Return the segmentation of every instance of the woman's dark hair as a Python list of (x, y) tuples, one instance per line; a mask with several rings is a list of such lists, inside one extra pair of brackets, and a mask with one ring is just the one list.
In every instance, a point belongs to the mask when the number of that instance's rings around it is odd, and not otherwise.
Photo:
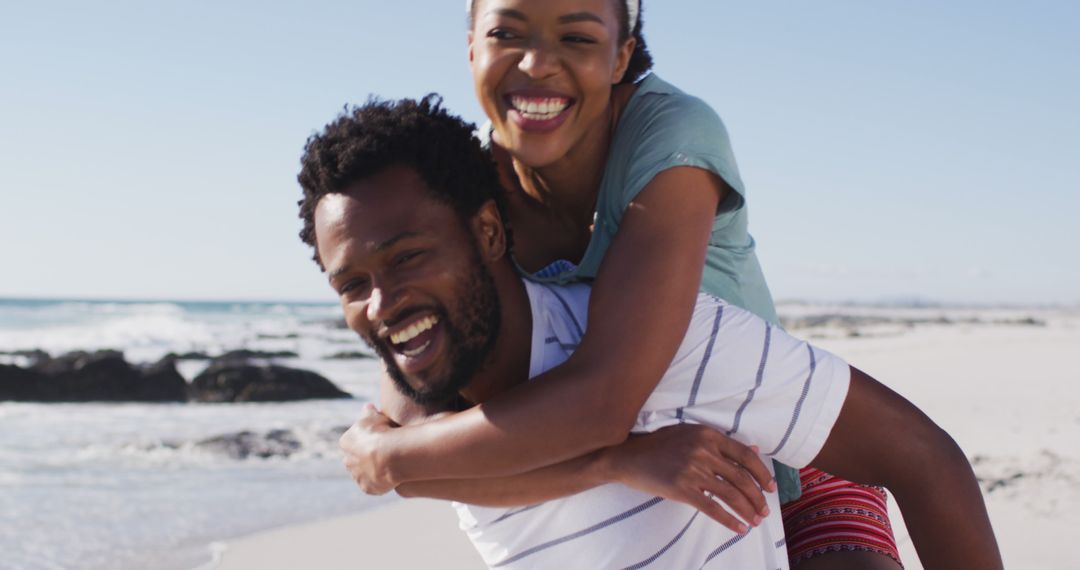
[[(636, 82), (647, 74), (653, 68), (653, 59), (647, 47), (643, 33), (643, 15), (644, 7), (640, 6), (634, 31), (633, 36), (636, 41), (635, 47), (625, 73), (619, 84), (627, 84)], [(619, 43), (625, 42), (629, 37), (629, 13), (625, 0), (612, 0), (615, 2), (620, 26)], [(468, 27), (472, 29), (476, 0), (471, 0), (470, 8), (468, 16)]]
[[(640, 4), (633, 36), (636, 41), (635, 47), (630, 59), (627, 69), (619, 84), (627, 84), (636, 82), (647, 74), (653, 68), (653, 59), (647, 47), (643, 33), (643, 15), (644, 7)], [(619, 14), (621, 29), (619, 40), (621, 44), (628, 39), (629, 21), (629, 14), (625, 0), (615, 0), (617, 13)]]

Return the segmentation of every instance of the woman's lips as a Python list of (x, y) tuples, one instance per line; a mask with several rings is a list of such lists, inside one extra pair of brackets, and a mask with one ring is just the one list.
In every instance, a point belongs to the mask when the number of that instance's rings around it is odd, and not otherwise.
[(563, 123), (569, 115), (568, 111), (573, 107), (574, 100), (567, 97), (547, 94), (532, 94), (512, 93), (506, 96), (509, 117), (516, 126), (528, 132), (545, 132), (555, 129)]

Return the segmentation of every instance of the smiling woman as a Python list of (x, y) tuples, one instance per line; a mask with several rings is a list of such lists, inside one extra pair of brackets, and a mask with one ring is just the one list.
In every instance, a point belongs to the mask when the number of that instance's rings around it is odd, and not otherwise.
[[(500, 146), (531, 167), (548, 166), (564, 158), (580, 144), (603, 144), (594, 138), (604, 133), (595, 129), (599, 125), (611, 125), (613, 120), (610, 98), (613, 84), (636, 79), (651, 66), (643, 40), (630, 39), (626, 9), (620, 10), (609, 0), (602, 0), (577, 10), (552, 3), (525, 7), (512, 2), (493, 4), (481, 1), (481, 10), (473, 13), (469, 55), (477, 95), (485, 112), (492, 122)], [(632, 74), (627, 72), (635, 54), (639, 54), (636, 69)]]

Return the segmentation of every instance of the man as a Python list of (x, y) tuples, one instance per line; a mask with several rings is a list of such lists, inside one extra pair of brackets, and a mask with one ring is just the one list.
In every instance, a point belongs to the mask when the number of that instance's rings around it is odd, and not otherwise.
[[(686, 337), (669, 370), (642, 409), (634, 432), (657, 432), (601, 452), (519, 476), (459, 481), (417, 481), (400, 486), (399, 492), (457, 499), (463, 527), (491, 567), (538, 568), (568, 567), (783, 568), (788, 563), (776, 496), (768, 494), (768, 509), (754, 507), (714, 473), (738, 474), (722, 459), (684, 485), (684, 473), (655, 477), (662, 467), (637, 468), (632, 461), (640, 442), (676, 436), (701, 437), (702, 429), (656, 431), (688, 422), (706, 424), (792, 466), (813, 464), (852, 480), (886, 483), (897, 497), (927, 568), (997, 567), (1001, 565), (980, 493), (965, 458), (949, 437), (906, 401), (831, 354), (797, 340), (724, 301), (701, 294)], [(341, 298), (347, 321), (381, 356), (396, 390), (384, 391), (384, 413), (402, 425), (483, 402), (512, 388), (512, 379), (534, 376), (563, 362), (585, 334), (589, 287), (551, 287), (522, 282), (508, 256), (510, 238), (503, 225), (495, 173), (466, 126), (429, 99), (422, 102), (371, 103), (342, 116), (308, 141), (300, 179), (306, 195), (301, 202), (302, 238), (315, 248), (315, 257)], [(705, 493), (720, 495), (755, 529), (732, 520)], [(347, 456), (356, 442), (358, 426), (342, 439)], [(509, 510), (474, 505), (531, 505)], [(360, 423), (372, 421), (376, 414), (368, 411)]]

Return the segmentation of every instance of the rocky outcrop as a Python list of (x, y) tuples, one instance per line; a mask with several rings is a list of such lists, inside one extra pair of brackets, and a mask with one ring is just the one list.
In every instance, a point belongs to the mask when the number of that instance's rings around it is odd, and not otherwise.
[(295, 353), (239, 350), (230, 352), (214, 359), (208, 368), (189, 385), (176, 369), (176, 360), (185, 356), (170, 355), (153, 364), (142, 366), (130, 365), (120, 351), (74, 352), (53, 358), (44, 353), (36, 356), (36, 362), (28, 368), (11, 365), (0, 365), (0, 401), (71, 402), (181, 402), (189, 400), (204, 402), (273, 402), (308, 399), (351, 397), (325, 378), (313, 372), (274, 365), (257, 364), (247, 360), (291, 356)]
[(21, 368), (17, 366), (0, 364), (0, 401), (8, 400), (23, 401), (41, 400), (43, 396), (33, 397), (38, 393), (46, 389), (44, 376), (32, 370)]
[(313, 372), (276, 365), (261, 365), (239, 360), (217, 360), (194, 379), (190, 386), (189, 395), (191, 400), (202, 402), (263, 402), (314, 399), (345, 398), (350, 397), (325, 378)]
[(301, 442), (291, 430), (283, 429), (276, 429), (263, 434), (247, 431), (238, 432), (209, 438), (195, 443), (196, 447), (209, 451), (226, 455), (233, 459), (287, 457), (301, 449)]
[(56, 358), (41, 358), (28, 369), (12, 366), (0, 366), (0, 400), (54, 402), (121, 401), (158, 402), (174, 402), (186, 400), (186, 383), (177, 371), (171, 358), (144, 368), (135, 367), (128, 363), (120, 351), (98, 351), (94, 352), (72, 352)]
[(213, 358), (214, 361), (222, 360), (235, 361), (239, 360), (258, 359), (293, 358), (299, 357), (297, 353), (292, 351), (265, 351), (245, 349), (238, 349), (229, 351), (219, 356)]
[(341, 351), (323, 357), (324, 360), (342, 360), (365, 359), (371, 359), (375, 358), (374, 355), (357, 351)]

